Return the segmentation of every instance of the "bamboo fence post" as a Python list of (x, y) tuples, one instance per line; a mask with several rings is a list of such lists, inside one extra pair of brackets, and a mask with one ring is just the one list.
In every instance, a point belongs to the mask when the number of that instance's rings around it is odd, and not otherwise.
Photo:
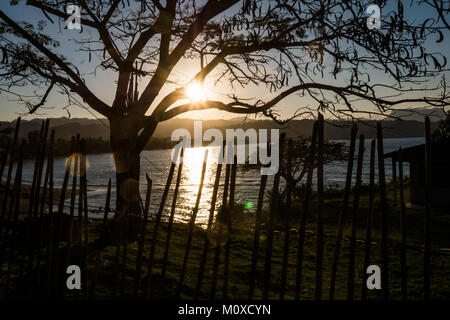
[[(8, 238), (9, 234), (9, 228), (11, 213), (12, 204), (14, 203), (14, 191), (10, 201), (10, 209), (7, 215), (6, 222), (5, 218), (7, 207), (7, 202), (9, 194), (10, 185), (12, 177), (12, 172), (14, 164), (15, 152), (18, 137), (18, 133), (20, 128), (20, 117), (19, 117), (16, 124), (15, 130), (10, 152), (10, 158), (7, 175), (7, 178), (5, 182), (5, 188), (3, 200), (2, 205), (0, 221), (0, 239), (4, 238), (3, 239), (2, 247), (0, 249), (0, 266), (2, 265), (3, 261), (4, 254), (7, 250), (6, 246), (6, 242)], [(0, 182), (1, 182), (3, 175), (4, 167), (7, 160), (8, 153), (11, 142), (10, 139), (7, 150), (6, 148), (4, 160), (2, 163), (2, 167), (1, 171)], [(4, 235), (3, 233), (3, 224), (5, 228)], [(14, 188), (15, 191), (15, 185)]]
[(429, 300), (430, 296), (430, 277), (431, 243), (431, 200), (432, 178), (432, 151), (431, 144), (430, 121), (428, 115), (425, 119), (425, 188), (425, 212), (424, 235), (424, 300)]
[(369, 194), (368, 211), (366, 232), (365, 245), (365, 250), (363, 272), (362, 271), (363, 277), (361, 299), (363, 300), (367, 300), (367, 287), (366, 283), (367, 279), (367, 275), (366, 271), (369, 265), (370, 260), (371, 248), (371, 231), (373, 220), (373, 209), (375, 194), (375, 160), (376, 144), (375, 146), (376, 141), (372, 140), (371, 142), (369, 178)]
[(215, 209), (216, 205), (218, 191), (219, 187), (222, 168), (224, 157), (224, 151), (225, 145), (223, 145), (219, 151), (218, 162), (216, 170), (216, 174), (214, 184), (211, 200), (211, 203), (207, 227), (205, 235), (203, 252), (201, 257), (199, 271), (197, 279), (196, 289), (195, 293), (194, 300), (196, 300), (200, 297), (203, 278), (207, 260), (210, 241), (209, 240), (209, 235), (211, 231), (214, 218)]
[(337, 270), (339, 262), (339, 258), (343, 233), (344, 226), (347, 214), (350, 193), (352, 176), (354, 159), (356, 137), (358, 129), (357, 125), (353, 125), (351, 129), (351, 136), (347, 169), (345, 185), (344, 190), (343, 201), (340, 210), (335, 246), (332, 265), (330, 286), (329, 293), (329, 299), (334, 300), (336, 278)]
[(175, 188), (172, 200), (171, 209), (167, 229), (165, 247), (163, 259), (162, 270), (162, 278), (165, 278), (167, 268), (168, 258), (170, 246), (170, 242), (172, 231), (174, 216), (177, 202), (180, 183), (181, 182), (184, 154), (184, 148), (182, 148), (179, 160), (178, 169)]
[(34, 221), (38, 221), (39, 225), (35, 226), (33, 222), (31, 235), (33, 240), (37, 236), (39, 240), (37, 242), (37, 249), (36, 251), (34, 240), (31, 245), (33, 246), (30, 257), (29, 262), (29, 269), (30, 275), (33, 269), (34, 257), (37, 250), (36, 281), (38, 287), (40, 287), (40, 258), (41, 232), (42, 218), (38, 219), (39, 207), (41, 192), (41, 185), (44, 163), (46, 155), (47, 140), (48, 136), (49, 124), (49, 119), (46, 119), (45, 123), (44, 132), (42, 140), (41, 151), (41, 156), (38, 162), (38, 174), (36, 182), (36, 186), (35, 195), (33, 217)]
[(398, 158), (399, 172), (399, 177), (400, 199), (401, 212), (400, 217), (401, 241), (400, 258), (401, 272), (402, 296), (402, 300), (407, 301), (407, 275), (406, 252), (406, 221), (405, 210), (404, 191), (404, 187), (403, 180), (404, 182), (403, 171), (403, 163), (402, 148), (399, 148), (398, 152), (399, 160)]
[(78, 173), (79, 159), (79, 143), (80, 139), (79, 135), (77, 135), (75, 151), (75, 155), (73, 171), (72, 183), (71, 196), (70, 205), (69, 228), (68, 238), (67, 242), (67, 246), (66, 265), (70, 265), (71, 255), (72, 244), (73, 232), (73, 221), (75, 205), (76, 194), (77, 182)]
[(3, 181), (4, 168), (5, 170), (6, 163), (8, 159), (8, 156), (10, 152), (11, 142), (10, 138), (7, 143), (7, 145), (4, 151), (4, 152), (0, 166), (0, 183), (2, 179)]
[(224, 269), (222, 297), (224, 301), (228, 299), (228, 285), (230, 269), (231, 251), (232, 224), (232, 211), (234, 206), (235, 188), (236, 180), (237, 160), (237, 156), (235, 155), (231, 169), (230, 188), (230, 193), (229, 204), (226, 211), (225, 210), (226, 215), (227, 229), (228, 234), (226, 243), (225, 247), (224, 258)]
[(195, 205), (189, 225), (188, 237), (187, 242), (183, 263), (181, 271), (180, 277), (177, 288), (176, 295), (178, 299), (180, 296), (183, 283), (188, 262), (191, 246), (196, 217), (198, 212), (204, 181), (207, 162), (208, 156), (208, 149), (206, 149), (204, 155), (201, 174), (199, 187), (198, 190), (197, 197)]
[[(87, 298), (88, 294), (88, 270), (88, 257), (89, 233), (88, 227), (89, 219), (88, 215), (87, 190), (87, 163), (86, 156), (85, 141), (81, 139), (80, 144), (80, 194), (82, 194), (82, 203), (80, 204), (84, 209), (80, 211), (85, 213), (81, 216), (80, 227), (80, 239), (84, 239), (84, 246), (80, 241), (81, 254), (83, 270), (83, 281), (84, 285), (82, 287), (84, 297)], [(83, 226), (84, 236), (82, 231), (81, 226)]]
[[(9, 194), (9, 191), (12, 174), (14, 164), (16, 145), (17, 145), (18, 135), (20, 128), (21, 119), (20, 116), (17, 120), (11, 147), (9, 163), (6, 181), (5, 183), (5, 187), (1, 211), (0, 228), (0, 233), (1, 235), (3, 225), (4, 223), (7, 206), (7, 202)], [(0, 183), (1, 181), (2, 176), (0, 176)], [(4, 170), (5, 169), (2, 169), (2, 175)]]
[(379, 183), (380, 187), (380, 194), (381, 216), (381, 238), (382, 260), (382, 270), (381, 274), (382, 282), (382, 290), (384, 300), (389, 300), (389, 266), (388, 261), (389, 257), (388, 250), (388, 226), (387, 203), (386, 195), (385, 174), (384, 157), (383, 144), (383, 140), (381, 122), (377, 121), (377, 138), (378, 160)]
[(397, 165), (396, 161), (394, 157), (391, 158), (392, 160), (391, 164), (392, 168), (392, 175), (393, 199), (394, 205), (397, 205), (398, 201), (397, 200)]
[(252, 255), (250, 277), (248, 300), (252, 300), (254, 295), (255, 284), (257, 267), (258, 259), (259, 243), (260, 231), (261, 217), (262, 209), (264, 201), (264, 195), (267, 182), (267, 175), (262, 175), (261, 180), (260, 187), (258, 195), (258, 200), (257, 207), (255, 215), (255, 221), (253, 241), (252, 251)]
[(324, 166), (324, 120), (323, 115), (319, 113), (318, 120), (318, 142), (317, 146), (318, 152), (317, 151), (318, 156), (317, 159), (318, 163), (317, 168), (317, 242), (316, 265), (316, 289), (315, 296), (316, 300), (321, 300), (322, 296), (322, 285), (323, 258), (324, 244), (323, 223), (323, 213), (324, 199), (323, 194), (324, 172), (323, 174)]
[(144, 250), (145, 237), (146, 233), (146, 228), (148, 220), (149, 208), (151, 200), (152, 185), (152, 181), (147, 173), (146, 175), (147, 185), (147, 189), (145, 201), (144, 212), (142, 231), (138, 240), (138, 250), (136, 262), (136, 273), (135, 278), (134, 295), (137, 296), (139, 295), (139, 290), (141, 286), (141, 276), (142, 262)]
[[(272, 198), (268, 224), (268, 233), (266, 245), (266, 250), (264, 270), (263, 300), (267, 300), (269, 296), (269, 290), (270, 282), (272, 253), (273, 247), (274, 225), (274, 218), (275, 213), (279, 208), (279, 186), (281, 167), (281, 161), (278, 170), (274, 177), (274, 180), (272, 194)], [(279, 141), (279, 156), (280, 160), (283, 153), (283, 150), (285, 137), (285, 133), (281, 133)]]
[(283, 301), (285, 292), (287, 279), (289, 256), (290, 227), (290, 213), (291, 203), (292, 181), (292, 176), (291, 178), (292, 170), (292, 161), (293, 143), (290, 138), (288, 141), (287, 163), (286, 170), (286, 203), (284, 232), (285, 232), (284, 242), (283, 249), (283, 257), (281, 279), (280, 294), (279, 299)]
[(158, 234), (161, 217), (164, 209), (167, 197), (169, 191), (173, 176), (175, 167), (175, 164), (172, 160), (166, 184), (161, 200), (160, 206), (158, 211), (156, 215), (156, 219), (152, 238), (150, 250), (148, 263), (147, 280), (147, 286), (145, 290), (145, 296), (150, 299), (152, 289), (151, 288), (152, 276), (154, 260), (154, 257)]
[[(46, 245), (47, 249), (47, 293), (50, 297), (51, 293), (52, 263), (53, 239), (53, 203), (54, 181), (54, 175), (53, 171), (54, 167), (53, 159), (54, 147), (55, 132), (56, 131), (52, 130), (50, 138), (50, 143), (47, 164), (48, 180), (48, 199), (47, 230), (47, 241)], [(41, 223), (44, 224), (44, 219)], [(43, 235), (42, 239), (46, 238)], [(45, 191), (44, 193), (44, 199), (45, 197)]]
[[(215, 249), (215, 253), (212, 278), (210, 298), (212, 300), (214, 300), (216, 291), (218, 274), (220, 262), (220, 258), (222, 243), (222, 218), (220, 215), (216, 217), (216, 221), (218, 221), (217, 241)], [(227, 163), (225, 175), (224, 188), (222, 199), (222, 204), (221, 213), (225, 211), (227, 206), (228, 191), (229, 185), (229, 181), (231, 169), (231, 165)], [(228, 158), (229, 154), (227, 145), (226, 152), (227, 161), (228, 163)]]
[(6, 292), (9, 292), (9, 286), (12, 269), (12, 267), (14, 256), (14, 252), (16, 245), (16, 241), (18, 220), (19, 214), (21, 195), (22, 172), (23, 168), (23, 161), (24, 141), (22, 141), (20, 148), (19, 154), (14, 185), (15, 194), (14, 199), (15, 204), (14, 209), (10, 207), (10, 211), (14, 210), (14, 216), (13, 216), (11, 241), (6, 274), (6, 282), (5, 284)]
[[(112, 183), (111, 178), (109, 178), (108, 186), (107, 187), (106, 200), (103, 219), (103, 223), (102, 234), (105, 235), (107, 227), (107, 221), (110, 208), (111, 191)], [(90, 296), (95, 296), (95, 291), (98, 279), (98, 268), (100, 261), (100, 257), (101, 251), (99, 248), (96, 253), (96, 256), (94, 268), (94, 274), (93, 281), (89, 289), (90, 289)]]
[(295, 294), (294, 299), (298, 301), (301, 297), (301, 291), (304, 251), (303, 253), (305, 235), (306, 231), (306, 219), (310, 209), (312, 183), (314, 167), (316, 149), (317, 135), (318, 125), (317, 121), (314, 123), (311, 141), (310, 150), (310, 154), (308, 160), (308, 169), (306, 186), (301, 217), (300, 228), (298, 238), (297, 266), (296, 271), (296, 281)]
[(61, 258), (57, 255), (59, 250), (59, 244), (62, 235), (64, 206), (70, 174), (72, 167), (72, 163), (74, 159), (73, 154), (75, 150), (75, 138), (76, 137), (72, 136), (70, 150), (70, 154), (68, 158), (66, 158), (66, 163), (64, 177), (60, 195), (59, 194), (58, 210), (55, 221), (56, 238), (54, 248), (55, 246), (54, 255), (54, 264), (55, 264), (53, 272), (57, 280), (52, 282), (54, 283), (53, 290), (57, 296), (58, 294), (56, 285), (59, 280), (59, 267)]
[[(50, 138), (50, 143), (48, 149), (47, 161), (47, 165), (44, 176), (44, 181), (41, 201), (40, 201), (40, 209), (38, 212), (39, 217), (38, 222), (39, 220), (39, 230), (38, 234), (39, 238), (39, 244), (37, 254), (37, 267), (38, 265), (37, 274), (37, 281), (39, 287), (40, 285), (40, 269), (39, 267), (41, 263), (41, 254), (40, 250), (44, 247), (44, 239), (45, 235), (44, 234), (45, 222), (44, 214), (49, 178), (50, 174), (51, 166), (49, 159), (50, 155), (53, 151), (52, 149), (54, 145), (54, 136), (55, 132), (52, 130)], [(44, 166), (44, 162), (45, 158), (42, 158), (42, 166)], [(50, 216), (47, 216), (49, 222), (50, 221)], [(39, 203), (36, 203), (38, 207)], [(50, 229), (47, 230), (50, 232)], [(47, 283), (48, 286), (48, 280)]]
[(359, 144), (356, 178), (354, 190), (354, 195), (352, 212), (352, 216), (351, 223), (352, 221), (350, 244), (349, 264), (348, 275), (348, 289), (347, 300), (354, 300), (354, 286), (355, 264), (356, 249), (357, 231), (357, 219), (359, 207), (359, 199), (360, 195), (362, 171), (364, 155), (364, 149), (365, 139), (364, 135), (360, 135)]
[(29, 196), (29, 205), (27, 219), (27, 232), (25, 236), (24, 252), (26, 251), (27, 253), (22, 255), (22, 260), (19, 264), (20, 268), (20, 286), (23, 287), (23, 282), (25, 278), (25, 274), (28, 278), (28, 283), (31, 283), (31, 272), (32, 266), (26, 266), (27, 262), (25, 261), (28, 257), (28, 265), (31, 258), (32, 254), (33, 237), (32, 236), (34, 219), (33, 218), (33, 208), (35, 196), (35, 192), (37, 180), (38, 170), (38, 163), (40, 160), (40, 154), (43, 137), (45, 122), (42, 122), (37, 148), (36, 158), (33, 173), (33, 177), (31, 190)]
[(47, 147), (47, 141), (49, 126), (49, 119), (46, 119), (45, 124), (44, 131), (41, 148), (41, 156), (38, 162), (38, 174), (36, 183), (35, 198), (35, 203), (34, 210), (33, 214), (35, 219), (38, 215), (39, 211), (39, 207), (41, 192), (41, 183), (43, 170)]

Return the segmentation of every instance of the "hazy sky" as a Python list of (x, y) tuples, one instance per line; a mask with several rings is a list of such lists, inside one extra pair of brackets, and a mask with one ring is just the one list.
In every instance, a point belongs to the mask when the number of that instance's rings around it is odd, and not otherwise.
[[(77, 47), (72, 39), (93, 37), (94, 39), (99, 37), (94, 30), (87, 28), (81, 33), (77, 30), (66, 30), (62, 24), (60, 29), (57, 22), (53, 25), (49, 22), (46, 30), (60, 42), (61, 46), (55, 50), (59, 53), (63, 54), (78, 66), (82, 74), (91, 73), (87, 83), (91, 90), (107, 103), (111, 104), (114, 96), (117, 74), (98, 70), (94, 77), (94, 63), (88, 63), (88, 54), (76, 51)], [(233, 92), (242, 97), (249, 98), (269, 99), (272, 95), (265, 86), (251, 86), (233, 91), (226, 85), (213, 86), (212, 81), (207, 81), (214, 78), (213, 72), (204, 84), (208, 90), (208, 98), (212, 99), (225, 100), (227, 95)], [(9, 7), (9, 1), (0, 1), (0, 8), (8, 15), (16, 21), (25, 21), (33, 23), (45, 18), (40, 10), (26, 6), (23, 3), (17, 6)], [(38, 114), (22, 116), (24, 119), (67, 116), (69, 114), (62, 107), (66, 105), (67, 100), (65, 96), (57, 94), (56, 89), (48, 99), (45, 107), (51, 109), (40, 109)], [(1, 92), (0, 97), (0, 120), (10, 121), (26, 111), (26, 107), (13, 100), (14, 96)], [(277, 109), (283, 110), (281, 114), (286, 117), (293, 113), (301, 105), (316, 106), (316, 102), (293, 95), (283, 101)], [(174, 71), (174, 77), (182, 82), (191, 78), (199, 69), (199, 61), (188, 61), (184, 60), (178, 64)], [(212, 110), (191, 112), (181, 116), (200, 119), (225, 118), (232, 118), (238, 115)], [(449, 33), (447, 32), (445, 40), (437, 45), (434, 40), (430, 42), (430, 51), (447, 52), (448, 61), (450, 62), (450, 48)], [(426, 16), (435, 17), (434, 13), (430, 8), (420, 7), (408, 11), (409, 17), (414, 16), (419, 22)], [(79, 107), (71, 107), (69, 110), (72, 117), (94, 117), (91, 113)], [(161, 93), (159, 99), (172, 90), (174, 86), (166, 85)], [(149, 80), (145, 78), (140, 84), (141, 91)], [(379, 82), (383, 82), (383, 74), (375, 75)], [(330, 83), (329, 78), (322, 81)], [(100, 116), (92, 110), (93, 114)], [(409, 7), (409, 2), (404, 7)], [(335, 83), (340, 83), (338, 79)]]

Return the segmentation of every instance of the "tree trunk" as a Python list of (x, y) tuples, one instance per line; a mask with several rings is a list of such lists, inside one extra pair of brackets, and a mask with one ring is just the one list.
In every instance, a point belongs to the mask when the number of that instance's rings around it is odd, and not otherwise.
[(130, 154), (126, 151), (121, 151), (119, 152), (114, 152), (114, 156), (116, 167), (116, 215), (130, 214), (140, 216), (141, 214), (139, 199), (139, 187), (140, 165), (140, 155), (135, 153)]
[(116, 209), (114, 219), (115, 231), (120, 233), (121, 240), (125, 236), (128, 240), (132, 240), (142, 221), (142, 213), (140, 205), (139, 180), (140, 174), (140, 152), (136, 146), (137, 138), (137, 131), (131, 121), (122, 118), (110, 121), (110, 139), (116, 170)]

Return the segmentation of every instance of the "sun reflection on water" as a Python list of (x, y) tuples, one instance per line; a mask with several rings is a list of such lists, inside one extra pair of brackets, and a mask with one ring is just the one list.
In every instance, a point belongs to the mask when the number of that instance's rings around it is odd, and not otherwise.
[(199, 210), (196, 221), (196, 224), (205, 225), (208, 219), (209, 209), (210, 209), (209, 204), (211, 199), (217, 165), (218, 156), (219, 152), (219, 148), (215, 147), (201, 147), (197, 148), (189, 148), (185, 149), (183, 164), (183, 172), (180, 187), (180, 198), (178, 202), (180, 207), (188, 208), (187, 213), (182, 213), (179, 209), (177, 213), (179, 220), (188, 222), (191, 216), (196, 200), (200, 183), (203, 160), (206, 150), (208, 150), (208, 156), (206, 165), (206, 169), (203, 187), (199, 206)]

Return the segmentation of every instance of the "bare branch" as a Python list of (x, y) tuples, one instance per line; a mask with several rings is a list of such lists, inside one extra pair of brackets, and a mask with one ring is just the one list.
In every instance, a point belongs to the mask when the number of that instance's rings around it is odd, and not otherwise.
[(29, 103), (28, 104), (29, 109), (29, 113), (32, 114), (40, 107), (44, 105), (49, 94), (53, 88), (55, 83), (55, 82), (52, 81), (49, 87), (46, 91), (44, 95), (39, 103), (35, 105), (34, 106)]
[(88, 89), (84, 83), (73, 70), (56, 55), (49, 50), (16, 23), (12, 20), (0, 9), (0, 16), (4, 21), (21, 35), (29, 42), (52, 61), (60, 67), (68, 76), (74, 80), (78, 87), (77, 91), (84, 100), (92, 102), (90, 103), (88, 102), (91, 107), (98, 112), (107, 117), (110, 116), (110, 108), (103, 102), (99, 99)]

